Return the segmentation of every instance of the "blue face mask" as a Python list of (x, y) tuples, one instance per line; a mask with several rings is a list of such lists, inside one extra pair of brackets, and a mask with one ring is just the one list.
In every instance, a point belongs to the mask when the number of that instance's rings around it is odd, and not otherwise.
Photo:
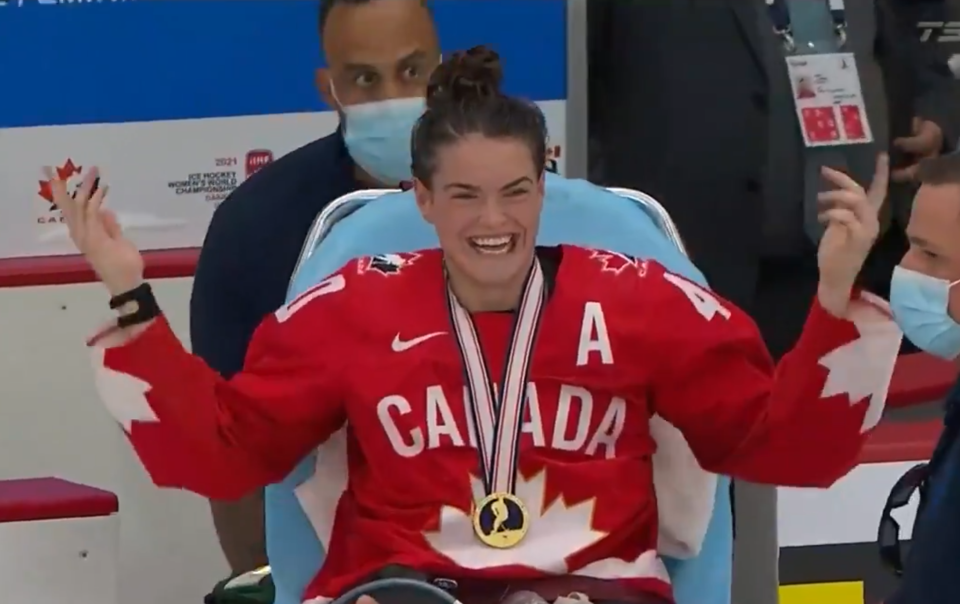
[(922, 350), (940, 358), (951, 360), (960, 356), (960, 325), (950, 317), (948, 310), (949, 293), (952, 287), (960, 282), (951, 282), (897, 266), (894, 271), (891, 284), (890, 303), (896, 322), (909, 340)]
[(414, 125), (425, 110), (425, 100), (422, 96), (413, 98), (392, 99), (340, 107), (344, 117), (343, 131), (346, 146), (354, 161), (367, 173), (385, 186), (396, 187), (402, 182), (412, 180), (411, 138)]

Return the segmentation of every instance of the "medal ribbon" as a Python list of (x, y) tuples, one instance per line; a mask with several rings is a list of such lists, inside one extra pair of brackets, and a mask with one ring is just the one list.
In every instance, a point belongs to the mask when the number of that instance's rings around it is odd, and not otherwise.
[(513, 493), (515, 488), (519, 444), (526, 398), (526, 387), (533, 349), (546, 297), (543, 273), (539, 262), (536, 257), (525, 283), (520, 305), (515, 317), (510, 343), (499, 388), (491, 379), (473, 321), (469, 313), (448, 288), (448, 305), (464, 370), (472, 422), (475, 433), (486, 495), (497, 493)]

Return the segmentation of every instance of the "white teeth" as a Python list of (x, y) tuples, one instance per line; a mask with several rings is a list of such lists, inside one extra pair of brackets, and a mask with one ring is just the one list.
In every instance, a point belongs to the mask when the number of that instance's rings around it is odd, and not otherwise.
[(492, 237), (479, 237), (471, 238), (472, 243), (482, 246), (491, 247), (496, 247), (509, 244), (511, 240), (511, 236), (507, 235), (508, 236)]
[(511, 235), (504, 236), (484, 237), (473, 237), (469, 238), (470, 243), (478, 252), (486, 254), (501, 254), (509, 252), (513, 246), (514, 237)]

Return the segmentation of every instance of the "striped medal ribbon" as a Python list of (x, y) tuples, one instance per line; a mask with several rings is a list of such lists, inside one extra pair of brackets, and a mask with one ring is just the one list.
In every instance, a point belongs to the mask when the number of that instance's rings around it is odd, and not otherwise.
[(520, 305), (515, 314), (509, 348), (499, 389), (491, 377), (472, 318), (448, 288), (447, 301), (464, 371), (471, 419), (476, 438), (485, 496), (473, 506), (472, 519), (475, 532), (480, 541), (491, 547), (505, 549), (518, 545), (529, 529), (529, 513), (522, 500), (515, 494), (520, 437), (526, 400), (526, 386), (535, 341), (546, 298), (544, 274), (536, 257), (525, 282)]

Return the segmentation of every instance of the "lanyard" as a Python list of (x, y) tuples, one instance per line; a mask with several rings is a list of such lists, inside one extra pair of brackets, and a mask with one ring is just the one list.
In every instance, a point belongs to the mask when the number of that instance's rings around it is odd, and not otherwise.
[[(782, 40), (788, 52), (792, 52), (797, 48), (793, 34), (790, 12), (786, 0), (765, 0), (774, 31)], [(847, 24), (844, 0), (826, 0), (830, 11), (835, 33), (838, 39), (838, 46), (843, 47), (846, 41)], [(803, 0), (809, 2), (817, 0)]]

